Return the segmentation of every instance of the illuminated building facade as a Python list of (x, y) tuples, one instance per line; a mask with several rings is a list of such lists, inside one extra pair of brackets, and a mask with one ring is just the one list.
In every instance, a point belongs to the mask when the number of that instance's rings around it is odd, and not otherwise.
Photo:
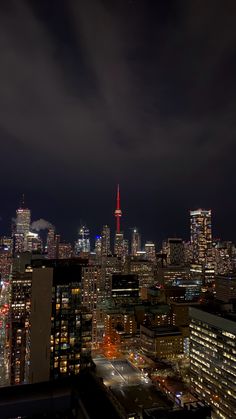
[(72, 257), (73, 253), (72, 245), (69, 243), (59, 243), (58, 246), (58, 258), (61, 259), (68, 259)]
[(134, 258), (129, 258), (129, 260), (127, 260), (126, 267), (127, 272), (131, 274), (135, 274), (138, 275), (140, 288), (144, 287), (146, 288), (150, 287), (154, 284), (155, 274), (155, 269), (154, 265), (151, 261), (136, 257)]
[(57, 245), (55, 235), (55, 229), (53, 228), (49, 228), (47, 236), (47, 258), (50, 259), (55, 259), (57, 256), (57, 250), (58, 252)]
[(12, 264), (12, 251), (9, 247), (2, 245), (0, 248), (0, 277), (1, 281), (9, 281), (11, 272)]
[(190, 316), (191, 320), (190, 327), (190, 371), (191, 387), (198, 395), (203, 400), (212, 407), (212, 418), (217, 419), (224, 419), (235, 418), (235, 410), (236, 390), (235, 386), (236, 374), (236, 326), (235, 317), (225, 317), (195, 308), (190, 307)]
[(112, 277), (112, 288), (111, 292), (112, 298), (118, 303), (122, 303), (120, 302), (126, 303), (133, 302), (137, 300), (139, 296), (139, 283), (138, 276), (136, 275), (131, 274), (127, 275), (123, 274), (113, 274)]
[(118, 257), (123, 258), (125, 255), (124, 236), (123, 232), (116, 232), (115, 237), (114, 250), (114, 254)]
[(17, 252), (26, 251), (27, 249), (27, 234), (28, 234), (30, 230), (31, 218), (31, 211), (27, 208), (25, 208), (24, 203), (24, 198), (22, 204), (20, 208), (16, 210), (15, 241), (14, 239), (15, 245), (14, 252), (17, 253)]
[(160, 327), (148, 327), (144, 325), (140, 325), (140, 345), (142, 350), (147, 354), (160, 358), (171, 358), (177, 355), (181, 355), (184, 351), (183, 338), (182, 334), (179, 329), (172, 326)]
[(107, 256), (111, 254), (110, 236), (110, 228), (108, 225), (104, 225), (102, 230), (101, 239), (101, 255), (103, 256)]
[(81, 369), (90, 365), (91, 360), (92, 322), (92, 313), (82, 306), (81, 272), (83, 263), (79, 261), (68, 260), (64, 261), (39, 261), (33, 260), (32, 264), (38, 267), (29, 266), (24, 273), (14, 272), (12, 281), (11, 310), (11, 337), (10, 341), (11, 363), (11, 384), (32, 383), (78, 374)]
[(82, 307), (82, 299), (81, 278), (77, 269), (72, 266), (59, 266), (54, 268), (52, 296), (52, 312), (51, 335), (51, 350), (50, 375), (53, 380), (65, 376), (78, 374), (82, 368), (90, 365), (91, 361), (92, 327), (92, 313)]
[(145, 247), (146, 259), (154, 263), (156, 262), (156, 251), (155, 244), (153, 242), (149, 241), (148, 240), (145, 244)]
[(100, 266), (87, 266), (82, 268), (82, 305), (88, 309), (93, 315), (92, 324), (92, 344), (95, 345), (101, 341), (101, 337), (99, 333), (99, 316), (97, 315), (99, 303), (103, 300), (104, 292), (104, 285), (102, 282), (102, 274)]
[(104, 289), (104, 293), (103, 298), (110, 298), (111, 296), (112, 282), (112, 275), (116, 273), (121, 273), (122, 269), (122, 263), (121, 259), (110, 255), (111, 256), (103, 257), (102, 260), (102, 282)]
[(176, 287), (184, 288), (185, 291), (184, 296), (184, 300), (187, 301), (196, 301), (199, 299), (201, 291), (202, 283), (202, 281), (198, 279), (192, 280), (187, 280), (175, 279), (177, 280), (173, 281), (173, 286)]
[(32, 252), (38, 253), (42, 253), (43, 249), (43, 244), (41, 239), (37, 233), (29, 232), (26, 236), (26, 245), (27, 251)]
[(31, 305), (31, 294), (32, 276), (30, 272), (22, 273), (17, 272), (13, 274), (11, 290), (10, 322), (11, 329), (10, 338), (10, 384), (18, 384), (26, 382), (27, 377), (26, 376), (25, 367), (27, 339), (29, 332), (30, 309)]
[(227, 275), (220, 275), (216, 277), (215, 282), (215, 295), (216, 299), (226, 303), (233, 302), (231, 301), (236, 300), (236, 276), (231, 274)]
[(101, 258), (102, 252), (102, 236), (96, 236), (95, 243), (95, 254), (97, 259)]
[(138, 251), (142, 250), (141, 249), (141, 237), (139, 233), (137, 228), (136, 227), (132, 229), (131, 247), (131, 254), (132, 256), (136, 256)]
[(167, 256), (167, 264), (170, 265), (183, 265), (184, 263), (184, 249), (183, 240), (180, 238), (168, 238), (167, 245), (166, 244)]
[(178, 280), (188, 280), (190, 275), (188, 267), (174, 266), (165, 266), (163, 267), (159, 267), (158, 272), (158, 281), (160, 284), (167, 285), (172, 285), (173, 281)]
[(211, 214), (211, 210), (207, 210), (197, 209), (199, 210), (190, 211), (190, 223), (191, 237), (191, 241), (193, 252), (193, 262), (202, 264), (206, 264), (208, 252), (212, 250), (212, 233)]
[(80, 227), (79, 232), (79, 236), (77, 241), (75, 244), (75, 254), (78, 255), (81, 253), (90, 253), (90, 233), (88, 228), (84, 225)]
[(122, 309), (120, 307), (107, 310), (104, 316), (104, 332), (105, 338), (107, 338), (114, 343), (118, 341), (121, 334), (131, 335), (135, 335), (137, 331), (137, 323), (134, 312), (133, 308), (126, 307), (122, 307)]

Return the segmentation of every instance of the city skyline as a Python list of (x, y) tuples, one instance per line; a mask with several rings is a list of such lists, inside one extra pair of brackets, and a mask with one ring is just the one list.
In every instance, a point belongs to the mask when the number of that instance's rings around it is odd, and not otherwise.
[[(117, 230), (117, 208), (120, 209), (120, 186), (118, 184), (114, 200), (116, 204), (114, 204), (113, 218), (110, 225), (105, 224), (98, 226), (94, 231), (87, 222), (79, 217), (78, 227), (74, 228), (73, 235), (72, 234), (68, 240), (68, 234), (64, 234), (64, 231), (60, 230), (53, 222), (49, 221), (42, 217), (36, 220), (34, 216), (32, 218), (32, 211), (29, 205), (25, 204), (25, 198), (23, 193), (23, 200), (19, 201), (24, 203), (15, 209), (16, 217), (11, 217), (11, 227), (8, 232), (7, 230), (1, 232), (1, 236), (11, 236), (12, 232), (12, 227), (17, 220), (18, 214), (21, 213), (21, 209), (25, 208), (27, 212), (26, 217), (30, 219), (28, 220), (30, 231), (40, 233), (46, 237), (44, 232), (48, 232), (48, 229), (53, 228), (57, 234), (60, 234), (62, 242), (78, 243), (79, 237), (81, 233), (81, 229), (88, 229), (88, 235), (90, 239), (91, 249), (92, 251), (96, 245), (96, 239), (102, 235), (102, 229), (107, 226), (110, 230), (111, 240), (114, 241)], [(119, 219), (118, 225), (121, 232), (124, 233), (124, 238), (128, 239), (130, 248), (132, 254), (132, 239), (134, 232), (138, 233), (141, 239), (142, 246), (141, 247), (144, 251), (145, 243), (150, 240), (161, 247), (164, 240), (171, 237), (176, 238), (181, 237), (184, 241), (189, 242), (191, 241), (192, 221), (192, 213), (197, 212), (210, 212), (212, 217), (212, 209), (195, 208), (188, 211), (186, 219), (186, 222), (188, 229), (186, 227), (186, 234), (182, 234), (172, 233), (157, 237), (157, 240), (152, 233), (152, 237), (146, 237), (141, 226), (128, 225), (125, 221), (125, 217), (122, 217), (122, 223), (120, 228), (120, 222), (122, 213), (118, 215)], [(216, 234), (215, 233), (215, 228), (214, 223), (211, 222), (212, 236), (212, 240), (229, 240), (233, 241), (232, 237), (223, 238)], [(213, 221), (214, 219), (214, 211), (213, 213)]]

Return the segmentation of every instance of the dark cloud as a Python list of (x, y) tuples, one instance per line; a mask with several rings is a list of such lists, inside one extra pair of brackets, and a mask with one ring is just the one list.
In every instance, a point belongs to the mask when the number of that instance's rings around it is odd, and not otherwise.
[(236, 204), (233, 194), (235, 183), (233, 174), (235, 149), (236, 37), (235, 21), (236, 5), (234, 1), (179, 1), (160, 2), (148, 0), (120, 1), (92, 0), (25, 1), (9, 0), (0, 4), (0, 41), (1, 55), (0, 78), (0, 133), (2, 141), (1, 162), (1, 186), (4, 196), (4, 218), (17, 205), (21, 191), (27, 192), (28, 198), (36, 217), (47, 217), (70, 238), (77, 228), (78, 220), (83, 217), (96, 233), (102, 223), (111, 222), (114, 205), (115, 183), (121, 182), (126, 227), (137, 224), (146, 236), (155, 240), (174, 233), (188, 235), (188, 209), (195, 206), (212, 207), (215, 214), (215, 230), (228, 238), (232, 232), (233, 218), (226, 217), (227, 211), (233, 216)]

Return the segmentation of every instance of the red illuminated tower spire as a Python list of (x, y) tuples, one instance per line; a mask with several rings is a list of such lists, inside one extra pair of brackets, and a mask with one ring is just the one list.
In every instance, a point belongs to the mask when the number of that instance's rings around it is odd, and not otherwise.
[(116, 209), (114, 214), (116, 218), (116, 232), (119, 233), (120, 233), (120, 217), (122, 216), (122, 212), (120, 208), (120, 196), (119, 183), (117, 186), (117, 194), (116, 205)]

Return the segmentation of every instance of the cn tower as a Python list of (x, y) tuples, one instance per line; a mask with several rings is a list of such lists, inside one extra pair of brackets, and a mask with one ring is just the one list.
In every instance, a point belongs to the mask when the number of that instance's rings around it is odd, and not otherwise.
[(116, 219), (116, 232), (119, 233), (120, 233), (120, 219), (122, 215), (122, 212), (120, 208), (120, 196), (119, 183), (117, 186), (117, 192), (116, 205), (116, 209), (114, 214)]

